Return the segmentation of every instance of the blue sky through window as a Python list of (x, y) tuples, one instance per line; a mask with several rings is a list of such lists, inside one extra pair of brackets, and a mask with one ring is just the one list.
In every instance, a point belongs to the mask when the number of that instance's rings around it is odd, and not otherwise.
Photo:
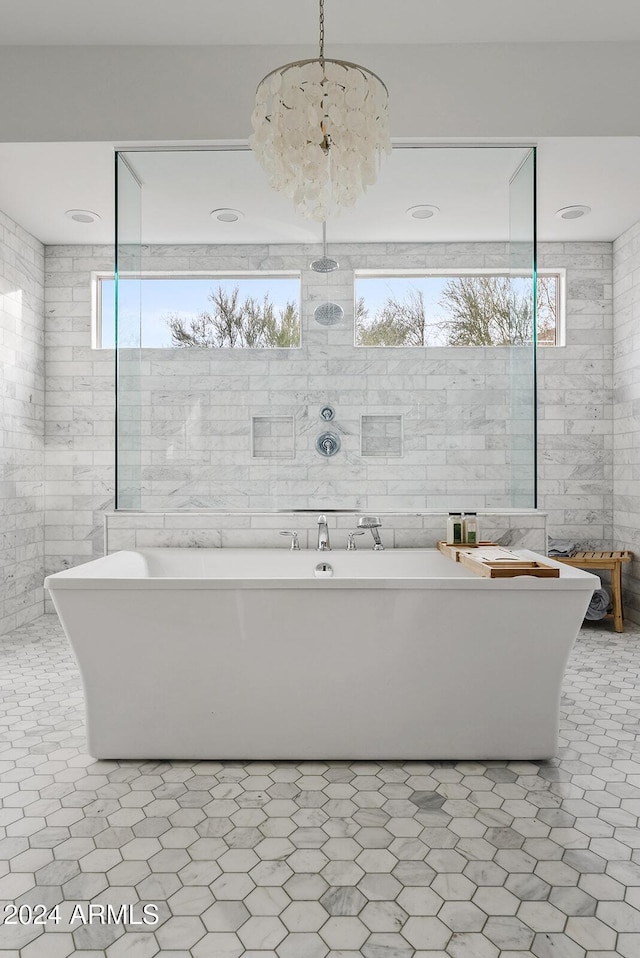
[[(373, 320), (375, 316), (384, 306), (390, 297), (401, 302), (410, 291), (420, 291), (423, 295), (427, 320), (427, 327), (439, 322), (445, 317), (439, 303), (443, 289), (452, 276), (387, 276), (381, 277), (355, 276), (355, 293), (356, 301), (362, 298), (368, 313), (367, 323)], [(438, 336), (434, 330), (434, 339)]]
[(411, 289), (419, 290), (423, 292), (425, 304), (435, 312), (442, 290), (449, 279), (454, 277), (432, 276), (394, 276), (374, 277), (356, 276), (356, 298), (363, 297), (371, 315), (381, 309), (389, 297), (401, 298)]

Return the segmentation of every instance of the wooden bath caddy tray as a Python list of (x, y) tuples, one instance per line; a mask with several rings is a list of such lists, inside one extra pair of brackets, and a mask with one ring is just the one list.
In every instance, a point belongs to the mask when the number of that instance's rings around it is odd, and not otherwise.
[(441, 541), (438, 545), (439, 550), (450, 559), (457, 561), (476, 574), (484, 577), (495, 578), (506, 578), (525, 575), (537, 577), (559, 577), (560, 573), (559, 569), (531, 559), (525, 559), (495, 543), (487, 542), (481, 542), (476, 545), (451, 545)]

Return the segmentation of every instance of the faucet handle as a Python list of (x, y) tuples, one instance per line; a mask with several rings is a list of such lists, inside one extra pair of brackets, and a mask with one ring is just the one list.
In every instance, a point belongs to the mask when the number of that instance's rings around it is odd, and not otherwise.
[(291, 537), (291, 550), (296, 551), (300, 550), (298, 535), (297, 531), (284, 530), (279, 533), (282, 536), (286, 536)]
[(351, 531), (348, 535), (347, 551), (356, 551), (356, 545), (354, 539), (355, 536), (365, 535), (364, 531)]

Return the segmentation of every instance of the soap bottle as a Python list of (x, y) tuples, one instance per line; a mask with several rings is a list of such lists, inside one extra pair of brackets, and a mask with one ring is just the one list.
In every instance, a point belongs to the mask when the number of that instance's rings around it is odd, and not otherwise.
[(461, 545), (463, 542), (463, 518), (461, 512), (450, 512), (447, 521), (447, 526), (446, 543), (452, 545)]
[(476, 513), (474, 512), (470, 512), (465, 515), (463, 522), (463, 538), (465, 543), (471, 545), (478, 545), (479, 539), (479, 526)]

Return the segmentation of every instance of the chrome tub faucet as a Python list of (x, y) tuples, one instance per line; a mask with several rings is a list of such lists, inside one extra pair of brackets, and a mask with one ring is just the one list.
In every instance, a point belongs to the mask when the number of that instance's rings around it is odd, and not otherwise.
[(331, 547), (329, 537), (329, 533), (326, 516), (324, 515), (320, 515), (317, 520), (318, 526), (318, 534), (317, 551), (330, 551)]

